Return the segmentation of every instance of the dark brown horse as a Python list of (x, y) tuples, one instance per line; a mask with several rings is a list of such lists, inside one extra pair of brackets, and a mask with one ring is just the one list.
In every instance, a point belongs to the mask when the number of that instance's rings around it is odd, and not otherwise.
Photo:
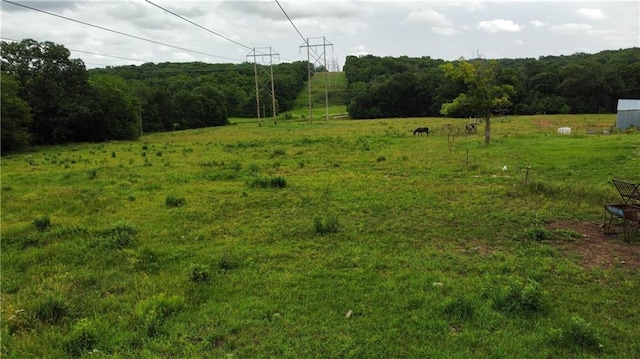
[(427, 127), (418, 127), (414, 132), (414, 137), (417, 134), (426, 133), (427, 137), (429, 134), (429, 128)]

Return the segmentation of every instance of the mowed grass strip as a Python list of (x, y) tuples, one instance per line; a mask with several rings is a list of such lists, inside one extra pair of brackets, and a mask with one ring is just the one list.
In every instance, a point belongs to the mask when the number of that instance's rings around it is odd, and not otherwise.
[[(640, 316), (634, 305), (640, 293), (638, 269), (620, 265), (609, 268), (582, 267), (578, 253), (561, 251), (554, 240), (583, 241), (572, 232), (545, 232), (545, 224), (560, 221), (602, 224), (602, 204), (619, 200), (610, 178), (637, 180), (640, 169), (640, 142), (637, 133), (587, 134), (587, 128), (614, 123), (613, 115), (577, 115), (494, 118), (491, 145), (485, 148), (481, 123), (477, 134), (464, 134), (464, 120), (422, 118), (357, 121), (339, 120), (306, 122), (303, 118), (259, 126), (255, 120), (235, 120), (227, 127), (145, 135), (140, 141), (46, 147), (2, 157), (2, 356), (9, 358), (36, 357), (326, 357), (635, 357), (640, 351), (636, 336)], [(413, 136), (415, 127), (431, 127), (430, 136)], [(636, 249), (637, 240), (627, 243), (613, 236), (610, 240)], [(570, 126), (573, 135), (558, 135), (555, 129)]]

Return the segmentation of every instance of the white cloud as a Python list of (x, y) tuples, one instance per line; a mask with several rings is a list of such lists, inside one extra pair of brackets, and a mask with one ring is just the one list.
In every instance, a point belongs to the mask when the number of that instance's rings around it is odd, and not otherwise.
[(588, 19), (593, 20), (599, 20), (606, 19), (606, 16), (601, 9), (580, 8), (580, 9), (576, 11), (582, 16)]
[(437, 27), (449, 27), (451, 24), (449, 20), (442, 14), (434, 10), (430, 9), (416, 12), (411, 12), (404, 21), (415, 24), (425, 24)]
[(483, 32), (492, 33), (497, 33), (502, 31), (511, 32), (519, 32), (522, 28), (511, 20), (497, 19), (490, 21), (482, 21), (478, 24), (477, 28)]
[(453, 35), (457, 34), (457, 31), (454, 29), (450, 27), (432, 27), (432, 31), (435, 33), (443, 35)]
[(531, 20), (530, 22), (534, 27), (539, 28), (544, 27), (548, 25), (550, 25), (549, 24), (539, 20)]
[(349, 55), (360, 56), (369, 55), (369, 53), (364, 45), (358, 45), (358, 46), (351, 48), (349, 52)]
[(584, 32), (588, 31), (592, 29), (592, 25), (584, 24), (569, 23), (567, 24), (557, 25), (551, 26), (551, 29), (556, 32)]

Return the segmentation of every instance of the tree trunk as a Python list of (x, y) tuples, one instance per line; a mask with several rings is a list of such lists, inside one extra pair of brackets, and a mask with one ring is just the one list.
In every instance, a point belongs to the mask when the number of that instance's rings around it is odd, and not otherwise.
[(485, 117), (485, 128), (484, 132), (485, 136), (485, 145), (488, 146), (489, 146), (490, 140), (490, 117), (491, 116), (487, 115)]

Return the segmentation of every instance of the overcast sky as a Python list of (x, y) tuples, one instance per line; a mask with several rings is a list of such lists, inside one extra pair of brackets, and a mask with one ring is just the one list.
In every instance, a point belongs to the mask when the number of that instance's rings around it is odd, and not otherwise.
[[(371, 0), (367, 1), (333, 0), (314, 1), (304, 0), (227, 0), (171, 1), (162, 0), (56, 1), (3, 0), (1, 4), (2, 40), (21, 40), (27, 38), (61, 44), (70, 49), (72, 58), (81, 58), (89, 68), (132, 64), (193, 61), (237, 63), (256, 60), (260, 63), (268, 63), (270, 47), (274, 63), (307, 60), (307, 43), (312, 63), (323, 64), (325, 56), (329, 69), (341, 69), (347, 55), (428, 57), (447, 60), (480, 56), (484, 58), (534, 58), (551, 55), (569, 55), (579, 52), (592, 53), (640, 46), (640, 1), (437, 1)], [(32, 8), (16, 6), (12, 2)]]

